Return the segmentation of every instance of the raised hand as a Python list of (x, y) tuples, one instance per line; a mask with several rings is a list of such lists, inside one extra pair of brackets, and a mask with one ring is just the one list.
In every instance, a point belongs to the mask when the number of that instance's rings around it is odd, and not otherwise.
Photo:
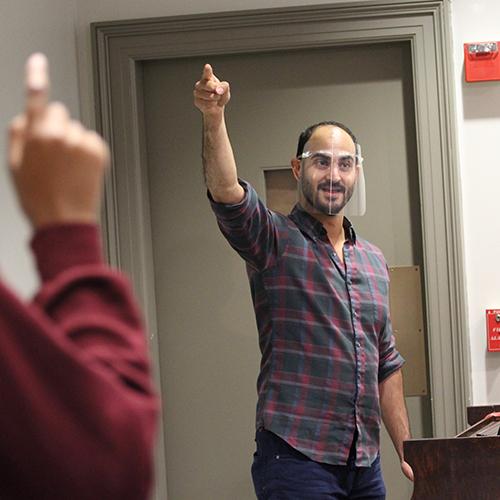
[(46, 225), (65, 222), (96, 222), (98, 218), (104, 173), (109, 163), (109, 151), (107, 145), (99, 135), (86, 129), (77, 121), (71, 120), (67, 109), (63, 104), (56, 102), (48, 103), (49, 88), (48, 65), (46, 57), (42, 54), (33, 54), (28, 60), (26, 66), (26, 100), (25, 111), (12, 120), (9, 131), (8, 160), (21, 205), (29, 220), (35, 228)]
[(214, 115), (220, 115), (223, 111), (225, 106), (230, 99), (230, 87), (228, 82), (220, 81), (215, 75), (212, 68), (208, 63), (204, 67), (201, 79), (196, 84), (193, 92), (195, 105), (205, 116)]

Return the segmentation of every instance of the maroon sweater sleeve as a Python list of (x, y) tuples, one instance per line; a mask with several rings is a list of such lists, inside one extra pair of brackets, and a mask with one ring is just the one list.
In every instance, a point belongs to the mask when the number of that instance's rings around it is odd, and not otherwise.
[(151, 481), (153, 443), (158, 404), (152, 387), (146, 339), (140, 315), (127, 280), (103, 264), (97, 227), (83, 224), (47, 227), (36, 234), (32, 243), (42, 281), (41, 289), (32, 304), (25, 304), (0, 283), (0, 391), (1, 399), (0, 422), (0, 458), (2, 469), (0, 498), (73, 499), (108, 499), (133, 500), (146, 498)]

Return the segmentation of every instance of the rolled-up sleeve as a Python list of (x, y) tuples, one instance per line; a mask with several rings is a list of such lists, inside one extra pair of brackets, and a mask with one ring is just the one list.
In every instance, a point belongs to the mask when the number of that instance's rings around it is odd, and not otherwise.
[(244, 199), (236, 204), (227, 204), (215, 202), (207, 191), (208, 196), (219, 227), (224, 236), (230, 244), (249, 265), (258, 270), (263, 270), (273, 265), (282, 250), (285, 238), (283, 232), (284, 225), (280, 220), (283, 216), (270, 211), (260, 199), (252, 186), (243, 180), (238, 181), (245, 191)]
[(405, 362), (404, 358), (400, 354), (396, 347), (395, 339), (392, 328), (390, 317), (388, 316), (386, 324), (383, 331), (381, 332), (379, 346), (379, 360), (378, 381), (380, 383), (390, 375), (401, 368)]

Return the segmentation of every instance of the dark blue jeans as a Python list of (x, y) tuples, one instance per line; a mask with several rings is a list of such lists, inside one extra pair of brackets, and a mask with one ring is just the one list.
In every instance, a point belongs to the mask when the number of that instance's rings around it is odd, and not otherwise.
[(382, 477), (379, 456), (370, 467), (355, 467), (354, 462), (354, 446), (352, 447), (350, 457), (347, 465), (331, 465), (315, 462), (293, 448), (275, 434), (261, 428), (256, 434), (257, 451), (255, 452), (252, 468), (252, 476), (257, 498), (261, 500), (341, 500), (349, 499), (364, 500), (384, 500), (386, 493), (384, 482)]

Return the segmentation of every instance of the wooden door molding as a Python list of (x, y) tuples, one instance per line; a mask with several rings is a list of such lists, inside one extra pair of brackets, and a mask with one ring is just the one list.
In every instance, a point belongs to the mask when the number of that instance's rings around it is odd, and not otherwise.
[[(407, 41), (411, 43), (420, 190), (429, 357), (434, 432), (436, 436), (452, 436), (465, 427), (465, 409), (470, 400), (470, 364), (467, 331), (461, 206), (456, 137), (449, 0), (419, 1), (385, 1), (258, 10), (96, 23), (92, 25), (95, 106), (97, 128), (111, 144), (113, 168), (106, 185), (103, 224), (109, 262), (129, 272), (149, 320), (151, 350), (158, 370), (158, 336), (156, 326), (154, 274), (149, 207), (142, 90), (142, 62), (148, 60), (272, 51)], [(157, 498), (166, 498), (165, 472), (159, 478)], [(160, 445), (158, 475), (162, 474), (165, 456), (162, 441)]]

